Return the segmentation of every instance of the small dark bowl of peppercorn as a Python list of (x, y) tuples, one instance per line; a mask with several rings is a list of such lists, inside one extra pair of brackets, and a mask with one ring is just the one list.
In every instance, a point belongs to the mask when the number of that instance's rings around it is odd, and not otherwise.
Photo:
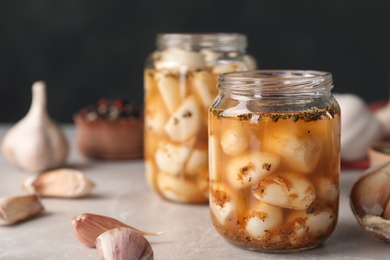
[(100, 99), (97, 104), (82, 109), (73, 117), (76, 125), (76, 145), (81, 154), (89, 158), (101, 160), (126, 160), (143, 158), (143, 115), (141, 107), (129, 103), (124, 100), (115, 100), (111, 101), (106, 99)]

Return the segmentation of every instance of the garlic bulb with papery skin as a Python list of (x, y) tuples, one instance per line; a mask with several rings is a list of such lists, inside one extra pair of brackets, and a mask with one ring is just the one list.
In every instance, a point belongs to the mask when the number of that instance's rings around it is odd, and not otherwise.
[(367, 151), (370, 146), (377, 141), (383, 138), (385, 134), (385, 130), (381, 123), (381, 121), (375, 113), (371, 112), (369, 108), (362, 98), (353, 94), (333, 94), (339, 104), (342, 113), (341, 120), (341, 159), (345, 161), (352, 161), (362, 159), (367, 155)]
[(15, 124), (6, 134), (3, 140), (2, 147), (3, 154), (8, 161), (27, 172), (37, 173), (62, 166), (65, 164), (69, 149), (67, 140), (61, 129), (49, 116), (46, 109), (46, 87), (44, 81), (38, 81), (33, 84), (32, 89), (32, 102), (29, 110), (25, 117)]

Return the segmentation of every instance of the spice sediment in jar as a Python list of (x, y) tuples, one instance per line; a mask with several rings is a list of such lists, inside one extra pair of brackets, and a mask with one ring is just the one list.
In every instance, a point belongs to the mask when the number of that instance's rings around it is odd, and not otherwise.
[[(210, 116), (210, 206), (213, 223), (220, 234), (231, 242), (242, 246), (268, 250), (277, 250), (310, 248), (316, 246), (330, 236), (336, 225), (338, 213), (339, 185), (339, 138), (340, 120), (338, 108), (312, 109), (304, 112), (286, 113), (250, 113), (231, 115), (220, 109), (211, 108)], [(242, 139), (245, 145), (239, 144)]]

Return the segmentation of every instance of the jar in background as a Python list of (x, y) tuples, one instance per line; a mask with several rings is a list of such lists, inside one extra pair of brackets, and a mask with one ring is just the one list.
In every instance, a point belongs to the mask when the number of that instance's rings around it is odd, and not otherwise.
[(144, 75), (144, 96), (145, 118), (144, 153), (147, 183), (156, 192), (165, 199), (176, 202), (195, 203), (208, 203), (208, 110), (218, 91), (216, 86), (219, 73), (254, 69), (256, 64), (253, 58), (246, 54), (246, 36), (239, 34), (159, 34), (156, 41), (157, 49), (147, 58)]
[(209, 117), (210, 183), (210, 207), (213, 224), (218, 232), (231, 243), (253, 250), (268, 252), (293, 252), (307, 250), (317, 246), (329, 237), (335, 228), (338, 216), (340, 160), (340, 108), (331, 93), (333, 83), (331, 74), (317, 71), (260, 71), (228, 73), (220, 75), (218, 86), (220, 93), (210, 109)]

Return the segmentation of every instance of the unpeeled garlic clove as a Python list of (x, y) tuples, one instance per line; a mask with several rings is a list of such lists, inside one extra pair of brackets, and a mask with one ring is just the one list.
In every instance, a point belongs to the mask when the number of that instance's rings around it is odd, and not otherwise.
[(123, 227), (129, 228), (143, 235), (149, 235), (154, 236), (162, 234), (162, 232), (152, 233), (139, 230), (117, 220), (109, 217), (95, 214), (88, 213), (84, 213), (75, 218), (72, 219), (72, 223), (76, 236), (79, 240), (81, 242), (86, 245), (91, 247), (95, 247), (95, 241), (97, 237), (106, 231), (114, 228)]
[(44, 207), (36, 195), (28, 195), (27, 196), (23, 196), (5, 197), (0, 199), (0, 225), (10, 225), (33, 217), (39, 214), (44, 211)]
[(79, 171), (75, 169), (63, 168), (46, 172), (37, 176), (32, 176), (24, 181), (22, 185), (22, 189), (28, 193), (37, 195), (41, 197), (48, 197), (71, 198), (79, 198), (88, 195), (95, 186), (93, 182), (86, 177)]
[(31, 106), (26, 116), (13, 126), (6, 134), (3, 140), (2, 147), (2, 151), (6, 159), (11, 163), (19, 167), (26, 172), (31, 172), (35, 173), (42, 172), (49, 169), (60, 167), (65, 164), (68, 153), (68, 143), (61, 129), (49, 116), (46, 110), (46, 100), (45, 83), (41, 81), (34, 83), (32, 87), (32, 101)]
[(95, 244), (101, 260), (117, 260), (121, 259), (126, 260), (154, 260), (154, 253), (152, 248), (150, 244), (143, 235), (131, 229), (122, 227), (109, 230), (103, 233), (97, 237)]
[(350, 196), (350, 202), (351, 208), (357, 220), (361, 227), (375, 235), (375, 236), (390, 243), (390, 191), (389, 187), (390, 183), (390, 162), (369, 168), (362, 177), (359, 178), (352, 188)]

